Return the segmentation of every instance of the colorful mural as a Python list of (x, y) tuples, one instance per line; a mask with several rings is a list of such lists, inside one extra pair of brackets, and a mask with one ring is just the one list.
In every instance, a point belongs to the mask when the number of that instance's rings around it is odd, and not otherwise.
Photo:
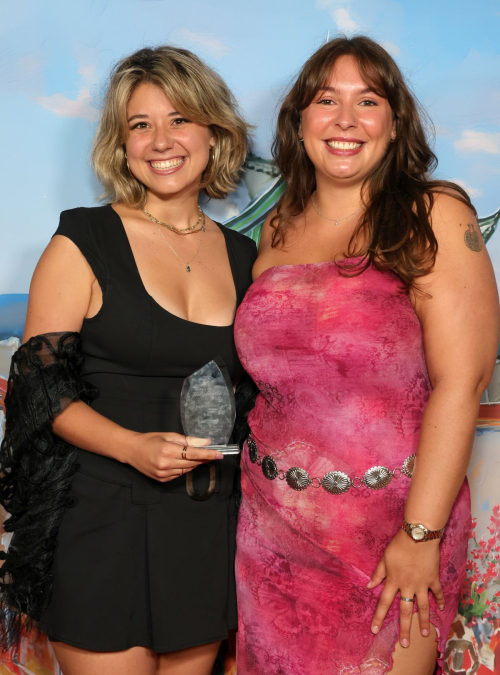
[[(500, 253), (498, 176), (500, 172), (500, 118), (498, 110), (498, 88), (500, 8), (497, 0), (484, 0), (480, 5), (460, 0), (445, 0), (427, 7), (409, 0), (260, 0), (236, 4), (230, 0), (188, 0), (175, 6), (165, 0), (51, 0), (47, 3), (22, 0), (0, 9), (2, 44), (0, 95), (6, 115), (3, 154), (10, 159), (0, 167), (0, 179), (9, 198), (4, 202), (0, 257), (0, 436), (4, 418), (3, 404), (11, 355), (22, 337), (29, 283), (36, 261), (56, 227), (60, 210), (96, 203), (100, 190), (88, 165), (88, 150), (98, 116), (102, 84), (113, 62), (143, 45), (169, 43), (192, 49), (221, 73), (233, 90), (248, 121), (254, 125), (252, 148), (240, 188), (223, 202), (211, 201), (203, 205), (209, 215), (259, 242), (261, 225), (285, 188), (270, 162), (270, 146), (276, 106), (285, 87), (308, 55), (334, 33), (366, 33), (382, 43), (398, 61), (433, 120), (440, 177), (456, 181), (468, 191), (480, 215), (480, 227), (500, 281)], [(453, 675), (500, 674), (500, 358), (481, 408), (469, 473), (474, 521), (470, 542), (468, 572), (458, 613), (446, 649), (446, 672)], [(46, 640), (27, 635), (15, 660), (0, 662), (0, 674), (56, 675), (60, 672)], [(226, 675), (236, 675), (234, 641), (226, 660)], [(0, 547), (8, 546), (8, 539), (0, 530)]]

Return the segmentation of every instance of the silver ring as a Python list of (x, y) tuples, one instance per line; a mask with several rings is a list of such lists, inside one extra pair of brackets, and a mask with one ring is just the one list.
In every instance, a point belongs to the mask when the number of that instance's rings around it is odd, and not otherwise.
[(412, 603), (414, 602), (414, 598), (408, 598), (401, 596), (400, 595), (400, 600), (407, 602), (411, 602)]
[(187, 459), (186, 455), (187, 451), (187, 446), (184, 446), (181, 453), (183, 461)]

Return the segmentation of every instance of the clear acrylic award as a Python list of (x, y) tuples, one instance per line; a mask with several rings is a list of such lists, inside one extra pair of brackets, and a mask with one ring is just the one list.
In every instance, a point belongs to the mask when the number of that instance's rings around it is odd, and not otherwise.
[(240, 450), (237, 445), (227, 445), (233, 429), (236, 415), (236, 408), (233, 387), (227, 369), (221, 357), (217, 356), (214, 359), (185, 379), (182, 388), (180, 406), (182, 427), (185, 435), (210, 439), (211, 445), (202, 447), (210, 449), (215, 449), (224, 454), (239, 454)]

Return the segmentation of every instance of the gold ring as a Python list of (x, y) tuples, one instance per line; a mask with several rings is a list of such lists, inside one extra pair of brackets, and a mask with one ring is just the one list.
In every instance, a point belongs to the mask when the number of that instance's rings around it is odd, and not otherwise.
[(414, 598), (408, 598), (401, 596), (400, 595), (400, 600), (407, 602), (411, 602), (412, 603), (414, 602)]
[(183, 461), (187, 459), (186, 455), (187, 451), (187, 446), (184, 446), (181, 453)]

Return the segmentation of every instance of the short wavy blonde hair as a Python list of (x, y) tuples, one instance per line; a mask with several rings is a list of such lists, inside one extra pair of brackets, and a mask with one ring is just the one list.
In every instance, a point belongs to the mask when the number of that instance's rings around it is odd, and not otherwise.
[(142, 83), (151, 83), (162, 89), (170, 101), (180, 113), (196, 123), (209, 127), (213, 135), (215, 143), (207, 167), (203, 173), (200, 188), (211, 198), (223, 199), (236, 186), (242, 165), (247, 155), (249, 126), (241, 117), (234, 97), (220, 76), (190, 51), (170, 46), (162, 46), (155, 48), (144, 48), (120, 61), (113, 69), (92, 151), (92, 162), (95, 173), (104, 187), (102, 198), (110, 202), (122, 202), (131, 207), (143, 207), (146, 202), (146, 187), (128, 171), (124, 145), (129, 133), (126, 115), (126, 106), (135, 88)]

